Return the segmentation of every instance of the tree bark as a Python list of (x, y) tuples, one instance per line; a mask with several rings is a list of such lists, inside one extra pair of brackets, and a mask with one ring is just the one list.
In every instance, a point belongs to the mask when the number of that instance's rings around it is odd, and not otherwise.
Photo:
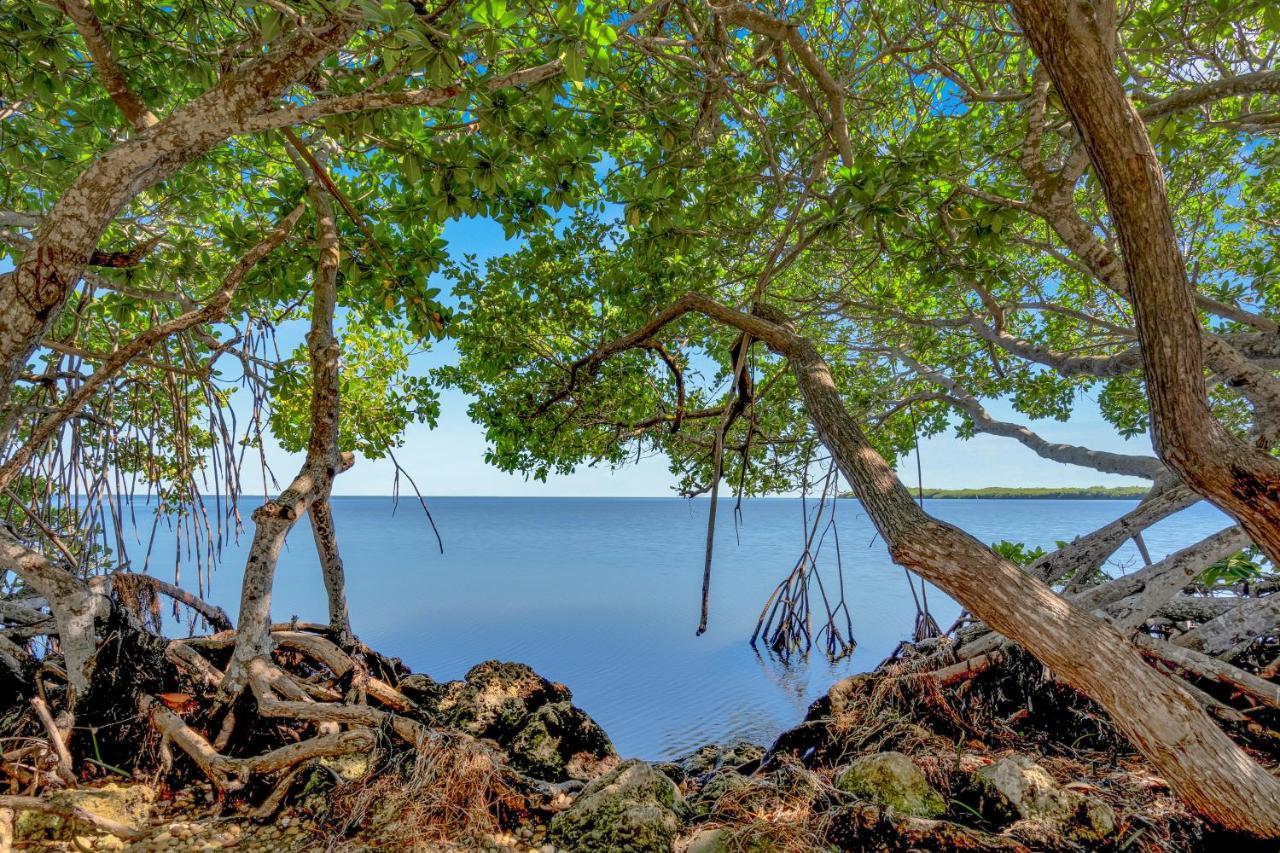
[(31, 460), (60, 429), (87, 404), (99, 390), (142, 354), (171, 336), (200, 325), (217, 322), (225, 318), (237, 289), (254, 267), (284, 242), (305, 210), (305, 205), (298, 205), (278, 223), (274, 229), (239, 260), (228, 273), (219, 288), (202, 307), (152, 326), (112, 352), (93, 374), (77, 387), (52, 413), (33, 427), (24, 445), (13, 452), (0, 468), (0, 491), (8, 488)]
[[(317, 414), (313, 409), (313, 429), (308, 453), (337, 464), (339, 456), (339, 434), (340, 378), (338, 361), (339, 349), (332, 327), (336, 304), (337, 278), (340, 261), (340, 243), (332, 206), (324, 189), (313, 184), (310, 196), (317, 215), (317, 240), (320, 256), (317, 269), (311, 333), (309, 338), (314, 386), (333, 402), (318, 415), (324, 419), (323, 429), (315, 428)], [(345, 592), (345, 575), (329, 498), (332, 488), (331, 478), (322, 494), (311, 504), (309, 514), (328, 601), (330, 626), (342, 645), (349, 645), (353, 640)]]
[[(252, 662), (268, 658), (272, 648), (270, 609), (275, 570), (283, 543), (294, 524), (320, 500), (327, 501), (335, 476), (353, 463), (352, 455), (338, 453), (339, 415), (339, 348), (333, 332), (338, 260), (338, 243), (332, 208), (321, 190), (313, 184), (309, 194), (317, 217), (318, 264), (314, 278), (311, 326), (307, 339), (311, 371), (310, 432), (306, 457), (299, 473), (279, 498), (268, 502), (254, 512), (255, 531), (244, 573), (236, 643), (220, 689), (225, 699), (240, 695), (248, 684)], [(324, 568), (327, 586), (334, 567), (326, 563)]]
[(1049, 554), (1032, 564), (1029, 571), (1048, 583), (1055, 584), (1069, 574), (1081, 575), (1102, 566), (1110, 555), (1136, 534), (1165, 518), (1198, 502), (1199, 496), (1171, 476), (1158, 482), (1139, 505), (1121, 517)]
[(846, 412), (827, 366), (810, 343), (800, 342), (787, 353), (812, 421), (886, 542), (895, 561), (936, 584), (988, 625), (1022, 646), (1075, 687), (1097, 701), (1135, 745), (1160, 769), (1176, 792), (1193, 807), (1223, 825), (1269, 837), (1280, 837), (1280, 784), (1228, 738), (1185, 691), (1143, 663), (1135, 649), (1115, 630), (1055, 594), (1051, 589), (964, 532), (925, 514)]
[(1074, 687), (1098, 702), (1132, 743), (1157, 767), (1180, 797), (1207, 817), (1227, 827), (1267, 837), (1280, 837), (1280, 783), (1222, 732), (1191, 695), (1144, 663), (1134, 645), (1111, 627), (1053, 592), (1048, 586), (959, 529), (926, 515), (849, 415), (829, 369), (812, 343), (794, 333), (784, 319), (758, 307), (756, 315), (747, 315), (702, 296), (690, 293), (652, 318), (641, 329), (605, 345), (574, 365), (573, 375), (582, 375), (613, 354), (631, 349), (683, 314), (695, 311), (747, 333), (789, 360), (810, 420), (887, 544), (893, 559), (944, 590), (978, 618), (1025, 649)]
[(1076, 605), (1089, 610), (1115, 605), (1110, 610), (1113, 624), (1121, 631), (1135, 630), (1154, 612), (1169, 601), (1208, 566), (1235, 553), (1249, 544), (1247, 537), (1238, 526), (1231, 526), (1138, 571), (1082, 592), (1072, 599)]
[(1054, 83), (1084, 143), (1105, 194), (1120, 241), (1142, 355), (1156, 448), (1162, 459), (1193, 488), (1234, 517), (1273, 561), (1280, 560), (1280, 460), (1236, 438), (1219, 423), (1208, 406), (1204, 377), (1204, 347), (1195, 298), (1176, 237), (1161, 168), (1142, 119), (1125, 94), (1089, 6), (1067, 0), (1012, 0), (1013, 10), (1027, 38)]
[(118, 63), (100, 21), (94, 12), (90, 0), (56, 0), (56, 4), (74, 24), (98, 70), (98, 74), (113, 101), (135, 130), (142, 130), (158, 123), (158, 119), (134, 92)]
[(1174, 640), (1177, 645), (1211, 655), (1223, 655), (1240, 645), (1257, 637), (1275, 633), (1280, 622), (1280, 594), (1274, 594), (1266, 597), (1246, 600), (1243, 604), (1192, 630)]
[(57, 632), (65, 663), (72, 704), (88, 690), (93, 671), (97, 649), (96, 620), (106, 616), (109, 609), (108, 600), (71, 573), (54, 565), (43, 555), (23, 545), (0, 529), (0, 569), (12, 571), (47, 601), (57, 626)]

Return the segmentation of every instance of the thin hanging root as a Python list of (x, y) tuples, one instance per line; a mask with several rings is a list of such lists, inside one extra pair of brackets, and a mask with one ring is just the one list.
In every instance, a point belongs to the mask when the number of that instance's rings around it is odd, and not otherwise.
[[(794, 655), (804, 656), (809, 652), (814, 638), (810, 594), (816, 586), (823, 608), (819, 613), (823, 621), (816, 636), (829, 660), (838, 660), (850, 654), (857, 645), (852, 633), (852, 622), (844, 597), (843, 567), (837, 535), (833, 537), (836, 542), (837, 571), (839, 575), (838, 598), (833, 605), (818, 570), (817, 560), (826, 538), (836, 531), (835, 510), (838, 483), (834, 463), (825, 475), (820, 502), (810, 521), (806, 501), (802, 496), (802, 508), (806, 532), (802, 552), (791, 572), (776, 587), (761, 612), (751, 639), (752, 645), (762, 636), (767, 648), (786, 662)], [(844, 614), (844, 628), (841, 628), (840, 613)]]
[[(13, 814), (22, 811), (35, 811), (81, 822), (103, 832), (128, 840), (135, 840), (142, 837), (146, 831), (101, 816), (69, 803), (61, 802), (55, 798), (47, 799), (31, 796), (22, 796), (0, 795), (0, 812), (7, 811)], [(0, 813), (0, 850), (4, 849), (4, 824), (8, 823)]]

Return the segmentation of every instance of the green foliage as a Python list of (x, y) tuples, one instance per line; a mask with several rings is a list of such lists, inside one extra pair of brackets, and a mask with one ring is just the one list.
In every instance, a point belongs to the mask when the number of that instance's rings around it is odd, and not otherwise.
[(1255, 547), (1250, 547), (1213, 564), (1197, 577), (1196, 582), (1208, 588), (1221, 587), (1228, 587), (1259, 579), (1266, 570), (1260, 563), (1261, 551)]
[(1030, 547), (1023, 543), (1014, 542), (1007, 540), (1002, 540), (990, 544), (991, 549), (1002, 557), (1017, 565), (1024, 567), (1028, 566), (1047, 554), (1043, 547)]
[[(798, 80), (796, 58), (764, 36), (737, 28), (692, 60), (679, 46), (700, 41), (716, 23), (668, 14), (645, 22), (645, 49), (632, 52), (624, 39), (604, 82), (576, 95), (581, 109), (612, 116), (616, 133), (597, 139), (609, 172), (570, 221), (541, 223), (526, 245), (486, 266), (455, 270), (460, 363), (438, 377), (477, 397), (471, 415), (487, 428), (494, 464), (542, 477), (586, 464), (618, 465), (645, 454), (665, 453), (683, 491), (700, 492), (710, 485), (720, 408), (741, 403), (730, 391), (736, 336), (699, 317), (686, 317), (653, 335), (654, 348), (632, 349), (576, 374), (572, 366), (602, 344), (640, 328), (656, 310), (692, 290), (744, 310), (760, 298), (794, 318), (798, 332), (818, 343), (848, 404), (882, 453), (896, 461), (922, 438), (954, 428), (962, 439), (975, 434), (976, 420), (926, 376), (902, 366), (901, 352), (977, 399), (1004, 399), (1025, 419), (1068, 420), (1095, 399), (1105, 420), (1124, 438), (1141, 438), (1150, 429), (1140, 365), (1096, 375), (1074, 363), (1130, 354), (1134, 345), (1132, 313), (1098, 258), (1116, 250), (1104, 197), (1086, 168), (1066, 186), (1054, 225), (1037, 196), (1065, 166), (1076, 143), (1061, 103), (1050, 90), (1045, 106), (1045, 135), (1034, 145), (1026, 141), (1035, 61), (1004, 6), (949, 8), (895, 3), (877, 5), (819, 4), (789, 10), (816, 59), (848, 87), (849, 157), (837, 150), (818, 90)], [(1274, 313), (1277, 230), (1276, 145), (1248, 116), (1274, 105), (1274, 96), (1212, 98), (1195, 109), (1175, 110), (1148, 125), (1167, 177), (1176, 226), (1189, 248), (1201, 293), (1265, 315)], [(1216, 69), (1250, 68), (1278, 42), (1269, 3), (1252, 0), (1225, 14), (1219, 3), (1158, 4), (1125, 17), (1119, 38), (1132, 48), (1124, 78), (1141, 109), (1216, 76)], [(816, 442), (784, 364), (757, 344), (748, 363), (756, 393), (728, 425), (724, 480), (749, 492), (797, 489), (813, 479)], [(1224, 425), (1242, 435), (1251, 427), (1251, 410), (1234, 387), (1219, 385), (1211, 401)], [(1225, 315), (1205, 315), (1206, 327), (1229, 335), (1248, 330)]]
[[(606, 82), (616, 54), (613, 7), (593, 2), (531, 5), (510, 0), (433, 4), (371, 0), (270, 3), (217, 0), (208, 2), (92, 4), (124, 77), (141, 101), (162, 121), (234, 72), (247, 58), (283, 48), (300, 26), (334, 14), (358, 21), (353, 33), (272, 107), (284, 109), (344, 98), (397, 98), (437, 87), (450, 95), (426, 105), (339, 111), (293, 129), (333, 182), (340, 242), (339, 318), (346, 318), (342, 337), (342, 447), (375, 459), (399, 445), (408, 424), (435, 421), (440, 403), (430, 380), (411, 369), (410, 357), (451, 334), (454, 305), (431, 278), (454, 263), (442, 234), (447, 221), (487, 216), (513, 236), (550, 227), (558, 212), (597, 194), (599, 153), (617, 132), (608, 107), (615, 95)], [(225, 321), (169, 338), (101, 391), (66, 431), (89, 480), (65, 474), (46, 494), (66, 496), (100, 488), (114, 495), (118, 475), (128, 491), (153, 491), (172, 515), (206, 523), (201, 494), (208, 487), (235, 498), (244, 448), (273, 438), (288, 450), (307, 444), (309, 372), (304, 350), (277, 341), (278, 329), (296, 329), (308, 315), (317, 254), (314, 217), (309, 209), (283, 245), (257, 264), (238, 290)], [(61, 348), (39, 352), (35, 366), (56, 378), (16, 388), (13, 400), (32, 413), (63, 397), (112, 350), (141, 332), (209, 300), (240, 258), (306, 197), (306, 180), (281, 132), (236, 134), (162, 183), (136, 193), (98, 243), (103, 253), (151, 245), (140, 261), (125, 268), (96, 267), (48, 332)], [(2, 84), (0, 213), (5, 214), (0, 260), (16, 263), (39, 224), (91, 162), (137, 135), (106, 91), (87, 44), (55, 3), (14, 0), (0, 17), (0, 48), (10, 57)], [(516, 86), (492, 82), (560, 60), (565, 67)], [(27, 417), (12, 435), (19, 443), (34, 421)]]
[[(415, 339), (405, 328), (384, 329), (352, 314), (339, 334), (341, 379), (339, 444), (342, 451), (356, 451), (362, 458), (379, 459), (401, 445), (404, 428), (413, 423), (427, 423), (434, 427), (439, 414), (439, 395), (425, 378), (409, 373), (409, 359)], [(272, 433), (286, 451), (300, 452), (306, 448), (310, 432), (310, 367), (306, 344), (297, 347), (289, 360), (278, 363), (273, 375), (271, 422)]]

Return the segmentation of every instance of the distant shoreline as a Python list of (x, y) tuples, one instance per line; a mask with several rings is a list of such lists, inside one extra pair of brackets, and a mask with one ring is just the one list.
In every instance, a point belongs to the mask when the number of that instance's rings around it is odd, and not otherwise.
[(1148, 493), (1149, 486), (1131, 486), (1109, 487), (1091, 487), (1027, 488), (995, 487), (968, 489), (925, 489), (922, 493), (924, 498), (935, 499), (994, 499), (1013, 500), (1040, 499), (1091, 500), (1140, 499)]

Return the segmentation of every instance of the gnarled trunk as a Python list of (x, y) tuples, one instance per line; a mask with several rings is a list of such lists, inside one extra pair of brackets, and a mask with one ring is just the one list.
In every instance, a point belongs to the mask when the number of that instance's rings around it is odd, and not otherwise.
[(665, 325), (690, 312), (697, 312), (748, 333), (788, 359), (811, 421), (897, 561), (937, 585), (985, 623), (1024, 648), (1074, 687), (1098, 702), (1127, 737), (1157, 767), (1180, 797), (1207, 817), (1227, 827), (1271, 838), (1280, 836), (1280, 783), (1224, 734), (1191, 695), (1168, 678), (1145, 664), (1133, 644), (1109, 625), (1055, 593), (1048, 585), (1000, 556), (968, 534), (925, 513), (848, 414), (829, 368), (811, 343), (793, 332), (785, 318), (759, 307), (756, 315), (747, 315), (702, 296), (690, 293), (651, 319), (642, 329), (608, 344), (574, 366), (577, 371), (592, 368), (611, 355), (642, 344)]
[(1176, 792), (1197, 810), (1224, 825), (1270, 837), (1280, 837), (1280, 784), (1231, 741), (1215, 724), (1191, 696), (1167, 678), (1146, 665), (1132, 645), (1114, 629), (1054, 593), (1050, 588), (967, 534), (924, 513), (848, 415), (827, 366), (808, 342), (794, 340), (787, 351), (811, 420), (887, 543), (894, 560), (933, 582), (994, 629), (1019, 644), (1071, 684), (1098, 702), (1136, 746), (1160, 769)]
[(1132, 105), (1114, 71), (1114, 56), (1089, 5), (1067, 0), (1012, 0), (1012, 7), (1032, 47), (1049, 74), (1079, 132), (1104, 191), (1120, 241), (1141, 350), (1156, 449), (1166, 464), (1202, 495), (1233, 516), (1273, 561), (1280, 561), (1280, 462), (1266, 450), (1237, 439), (1219, 423), (1208, 406), (1204, 377), (1205, 354), (1194, 289), (1189, 281), (1168, 205), (1161, 166), (1138, 111)]
[[(333, 331), (339, 258), (339, 245), (333, 210), (322, 190), (314, 182), (309, 195), (317, 218), (318, 265), (314, 276), (311, 327), (307, 337), (311, 374), (310, 433), (306, 458), (298, 475), (276, 500), (268, 502), (254, 512), (255, 531), (244, 572), (236, 645), (220, 689), (227, 698), (239, 695), (249, 683), (251, 663), (268, 657), (272, 649), (270, 612), (274, 577), (280, 551), (290, 530), (304, 513), (310, 513), (333, 612), (333, 586), (343, 589), (342, 569), (327, 503), (335, 476), (353, 463), (353, 455), (339, 453), (339, 347)], [(323, 502), (320, 518), (315, 515), (316, 502)], [(343, 625), (342, 636), (349, 635), (349, 625)], [(345, 620), (345, 593), (340, 612)]]

